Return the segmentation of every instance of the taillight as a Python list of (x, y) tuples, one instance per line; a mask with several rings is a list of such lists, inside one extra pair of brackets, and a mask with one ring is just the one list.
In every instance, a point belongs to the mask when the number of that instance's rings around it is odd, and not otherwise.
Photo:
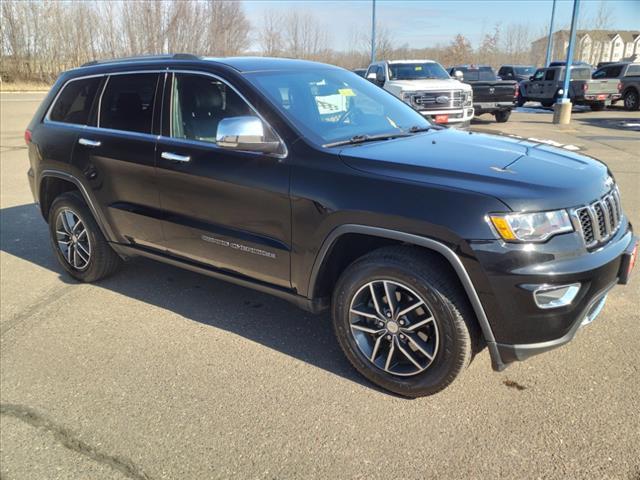
[(584, 92), (588, 91), (589, 86), (587, 85), (589, 84), (585, 83), (583, 85), (583, 91), (586, 91)]
[(620, 82), (617, 84), (618, 92), (621, 92), (623, 87), (623, 84)]
[(514, 97), (518, 97), (519, 93), (519, 87), (518, 83), (516, 83), (515, 88)]
[(26, 144), (27, 144), (31, 143), (32, 137), (32, 133), (31, 131), (27, 129), (24, 133), (24, 139)]

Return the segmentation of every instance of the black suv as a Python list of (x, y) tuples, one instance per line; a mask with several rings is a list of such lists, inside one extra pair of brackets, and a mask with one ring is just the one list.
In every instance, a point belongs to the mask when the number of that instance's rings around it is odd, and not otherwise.
[(330, 307), (337, 339), (351, 363), (372, 382), (410, 398), (435, 393), (450, 384), (486, 344), (494, 370), (569, 342), (579, 328), (595, 319), (613, 285), (627, 282), (638, 243), (622, 210), (618, 189), (606, 165), (585, 156), (525, 140), (450, 130), (432, 124), (405, 103), (353, 73), (328, 65), (296, 60), (257, 58), (212, 59), (180, 55), (92, 63), (61, 75), (25, 132), (31, 168), (27, 172), (33, 193), (49, 226), (53, 250), (63, 268), (79, 281), (96, 281), (115, 271), (128, 257), (145, 256), (279, 296), (315, 313)]

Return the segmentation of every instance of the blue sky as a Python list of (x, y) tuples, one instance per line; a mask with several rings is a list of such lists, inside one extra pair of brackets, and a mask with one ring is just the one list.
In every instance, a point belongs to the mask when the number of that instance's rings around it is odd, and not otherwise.
[[(528, 24), (537, 39), (548, 26), (553, 0), (377, 0), (377, 21), (388, 30), (396, 45), (408, 44), (416, 48), (449, 42), (456, 33), (464, 33), (476, 47), (485, 33), (491, 31), (496, 22), (506, 25), (512, 23)], [(245, 10), (254, 26), (260, 25), (261, 17), (266, 10), (287, 11), (293, 8), (310, 13), (330, 30), (334, 48), (340, 51), (351, 38), (354, 30), (370, 29), (371, 1), (299, 0), (280, 1), (266, 0), (244, 0)], [(612, 28), (624, 30), (640, 30), (640, 0), (605, 0), (612, 12)], [(573, 0), (558, 0), (555, 26), (569, 28)], [(591, 17), (599, 7), (600, 0), (581, 0), (581, 17)], [(580, 27), (589, 28), (588, 24)]]

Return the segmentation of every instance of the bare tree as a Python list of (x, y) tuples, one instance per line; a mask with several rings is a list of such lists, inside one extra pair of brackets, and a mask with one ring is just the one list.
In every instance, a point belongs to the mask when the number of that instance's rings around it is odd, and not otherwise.
[(284, 49), (284, 41), (281, 26), (283, 23), (283, 17), (273, 10), (269, 10), (264, 14), (262, 27), (259, 34), (259, 41), (262, 53), (265, 56), (277, 56), (281, 55)]

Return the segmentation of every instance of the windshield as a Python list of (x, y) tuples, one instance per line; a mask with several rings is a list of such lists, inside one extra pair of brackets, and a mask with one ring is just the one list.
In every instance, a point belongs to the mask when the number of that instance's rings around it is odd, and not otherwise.
[(432, 125), (425, 118), (402, 101), (370, 82), (350, 72), (338, 69), (321, 69), (295, 72), (257, 72), (245, 75), (249, 80), (258, 87), (290, 122), (314, 143), (323, 145), (362, 136), (392, 135), (405, 133), (413, 127), (428, 128)]
[(515, 67), (514, 70), (517, 75), (530, 76), (535, 72), (535, 67)]
[(390, 80), (405, 80), (428, 79), (450, 79), (449, 75), (440, 64), (432, 62), (419, 63), (415, 63), (395, 63), (389, 64)]

